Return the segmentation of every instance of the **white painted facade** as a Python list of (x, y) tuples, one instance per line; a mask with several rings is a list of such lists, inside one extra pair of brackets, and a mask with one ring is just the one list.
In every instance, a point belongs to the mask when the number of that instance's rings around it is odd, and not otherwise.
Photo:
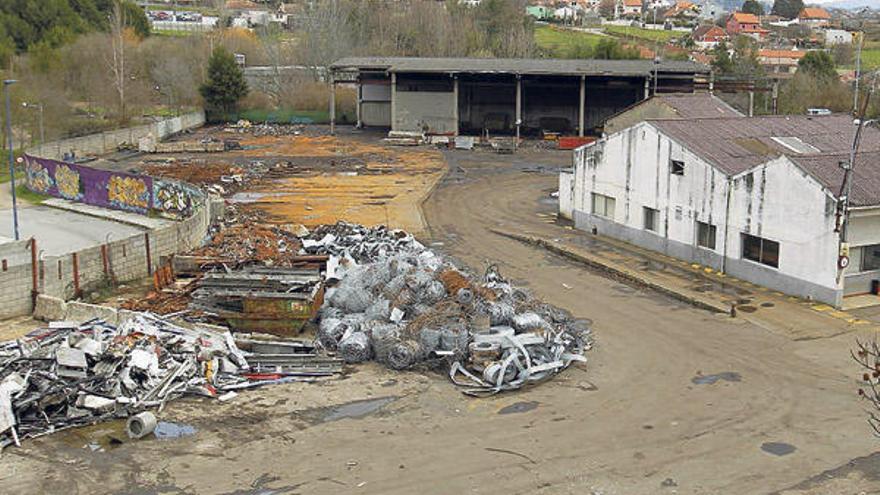
[[(838, 281), (839, 236), (835, 231), (835, 200), (832, 192), (783, 155), (731, 177), (669, 138), (647, 121), (608, 136), (599, 141), (574, 150), (573, 169), (560, 175), (560, 215), (572, 217), (577, 228), (613, 237), (681, 259), (711, 267), (736, 277), (788, 293), (840, 306), (845, 284)], [(850, 229), (852, 245), (880, 244), (880, 209), (874, 208), (855, 214)], [(778, 242), (778, 266), (774, 267), (743, 257), (743, 233)], [(698, 221), (715, 227), (715, 247), (698, 247)], [(593, 202), (593, 193), (614, 198), (613, 216), (607, 217), (596, 213)], [(845, 292), (866, 292), (871, 281), (858, 279), (859, 261), (854, 259), (847, 273), (857, 287)], [(645, 207), (657, 211), (656, 232), (646, 228)], [(684, 163), (683, 175), (672, 173), (672, 160)], [(867, 277), (880, 277), (880, 272), (870, 272)]]

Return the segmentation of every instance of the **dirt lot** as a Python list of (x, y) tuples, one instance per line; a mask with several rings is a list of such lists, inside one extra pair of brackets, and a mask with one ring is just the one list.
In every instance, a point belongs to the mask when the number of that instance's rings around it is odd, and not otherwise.
[(500, 263), (502, 272), (554, 304), (593, 321), (597, 345), (588, 355), (590, 361), (537, 388), (488, 399), (469, 399), (456, 392), (443, 375), (393, 372), (371, 365), (354, 367), (345, 379), (317, 384), (288, 384), (245, 394), (226, 404), (188, 399), (174, 404), (161, 417), (184, 426), (184, 437), (117, 444), (109, 439), (120, 435), (114, 425), (45, 437), (5, 451), (0, 462), (0, 491), (7, 493), (224, 493), (232, 494), (335, 493), (673, 494), (762, 493), (854, 494), (880, 491), (880, 455), (856, 396), (855, 369), (848, 356), (854, 333), (803, 341), (738, 320), (715, 315), (603, 278), (580, 266), (489, 232), (492, 227), (522, 228), (552, 236), (564, 231), (551, 220), (556, 167), (568, 164), (568, 155), (560, 152), (524, 152), (504, 157), (478, 152), (449, 152), (450, 171), (425, 204), (429, 243), (480, 271), (489, 262)]

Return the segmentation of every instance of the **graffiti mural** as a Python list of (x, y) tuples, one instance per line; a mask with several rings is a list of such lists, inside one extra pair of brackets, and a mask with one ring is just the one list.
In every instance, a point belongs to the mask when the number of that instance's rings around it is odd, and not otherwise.
[(48, 194), (55, 184), (48, 170), (42, 164), (35, 160), (27, 159), (25, 167), (26, 177), (26, 184), (29, 189), (40, 194)]
[(55, 172), (55, 182), (58, 192), (63, 198), (74, 201), (82, 200), (83, 194), (83, 190), (79, 172), (66, 165), (61, 165), (56, 167)]
[(107, 189), (107, 198), (111, 205), (123, 210), (145, 211), (150, 208), (151, 194), (151, 189), (147, 186), (145, 178), (133, 176), (126, 176), (114, 175), (109, 178)]
[(158, 210), (177, 216), (188, 214), (191, 208), (193, 191), (189, 188), (179, 183), (161, 180), (155, 180), (153, 192), (153, 207)]
[(204, 194), (196, 188), (184, 182), (155, 180), (150, 176), (115, 172), (64, 162), (25, 155), (26, 186), (31, 190), (44, 195), (76, 201), (95, 206), (145, 214), (153, 209), (167, 216), (179, 218), (189, 215), (195, 206), (204, 198)]

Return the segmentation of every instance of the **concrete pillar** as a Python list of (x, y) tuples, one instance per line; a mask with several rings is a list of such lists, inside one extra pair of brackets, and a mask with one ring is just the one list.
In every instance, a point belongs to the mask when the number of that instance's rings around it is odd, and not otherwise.
[(515, 116), (516, 134), (517, 144), (520, 137), (520, 130), (522, 122), (522, 89), (521, 76), (517, 75), (516, 80), (516, 102), (515, 109), (516, 114)]
[(754, 98), (755, 94), (754, 91), (749, 91), (749, 105), (748, 116), (753, 118), (754, 114)]
[(578, 136), (583, 137), (585, 133), (585, 76), (581, 76), (580, 80), (579, 97), (579, 119)]
[(649, 77), (646, 77), (644, 83), (644, 98), (645, 100), (649, 98), (650, 94), (650, 81)]
[(330, 126), (330, 134), (335, 136), (335, 125), (336, 103), (336, 87), (335, 82), (331, 75), (330, 84), (330, 106), (329, 110)]
[(391, 76), (391, 130), (395, 130), (396, 116), (396, 81), (397, 83), (396, 73), (392, 73)]
[(457, 136), (459, 135), (459, 83), (458, 76), (453, 76), (453, 103), (454, 129), (454, 135)]
[(362, 96), (362, 86), (359, 81), (356, 86), (356, 128), (362, 128), (361, 116)]

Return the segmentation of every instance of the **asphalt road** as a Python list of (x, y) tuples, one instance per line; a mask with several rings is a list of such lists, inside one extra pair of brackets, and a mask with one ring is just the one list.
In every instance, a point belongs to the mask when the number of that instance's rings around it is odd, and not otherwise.
[[(228, 404), (186, 399), (168, 406), (161, 418), (194, 426), (196, 434), (173, 440), (126, 441), (113, 424), (40, 438), (4, 452), (0, 468), (0, 493), (168, 493), (561, 494), (847, 494), (878, 491), (878, 444), (865, 420), (864, 404), (856, 398), (855, 368), (848, 355), (855, 334), (798, 341), (784, 333), (769, 331), (741, 320), (712, 314), (606, 279), (578, 265), (489, 232), (492, 227), (521, 228), (551, 236), (563, 228), (548, 222), (554, 207), (546, 194), (556, 188), (552, 165), (566, 165), (565, 154), (528, 154), (501, 157), (484, 153), (451, 152), (452, 171), (423, 206), (434, 245), (479, 271), (494, 262), (507, 275), (549, 302), (593, 320), (596, 343), (585, 366), (578, 365), (540, 387), (487, 399), (470, 399), (457, 392), (443, 375), (413, 371), (393, 372), (375, 365), (353, 366), (345, 379), (317, 384), (290, 384), (244, 393)], [(362, 400), (384, 399), (340, 410), (337, 405)], [(519, 403), (514, 414), (498, 414), (505, 408)], [(362, 412), (340, 418), (339, 410)]]
[[(110, 240), (118, 240), (144, 231), (142, 229), (129, 225), (43, 206), (27, 206), (19, 209), (19, 232), (21, 240), (35, 236), (39, 248), (45, 256), (55, 256), (75, 251), (106, 242)], [(13, 239), (13, 217), (11, 209), (0, 210), (0, 242), (6, 242)]]

